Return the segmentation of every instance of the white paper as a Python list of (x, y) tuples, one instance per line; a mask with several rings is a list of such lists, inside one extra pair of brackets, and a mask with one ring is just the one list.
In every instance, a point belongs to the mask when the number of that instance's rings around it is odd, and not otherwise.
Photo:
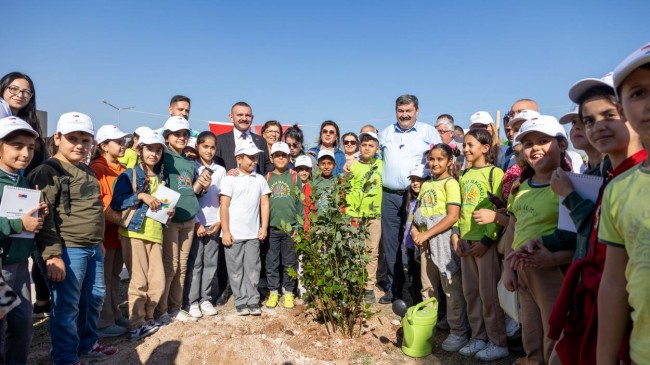
[[(0, 216), (10, 219), (16, 219), (21, 218), (29, 211), (38, 207), (40, 200), (40, 196), (41, 192), (37, 190), (22, 188), (14, 186), (5, 185), (3, 191), (2, 199), (0, 203)], [(34, 238), (35, 234), (31, 232), (24, 232), (19, 234), (11, 234), (10, 237), (23, 238)], [(33, 215), (33, 217), (38, 217), (38, 210)]]
[(176, 205), (180, 197), (179, 193), (168, 188), (160, 184), (157, 189), (153, 196), (159, 200), (162, 204), (161, 208), (157, 211), (152, 211), (150, 207), (146, 212), (146, 216), (155, 220), (163, 224), (167, 223), (169, 217), (168, 213), (170, 209), (175, 208)]
[[(594, 202), (597, 200), (599, 190), (603, 183), (603, 178), (598, 176), (580, 174), (570, 173), (566, 173), (572, 183), (574, 191), (580, 195), (584, 199), (588, 199)], [(572, 232), (577, 233), (577, 230), (572, 219), (571, 218), (569, 210), (562, 204), (565, 198), (561, 198), (559, 204), (558, 229), (560, 229)]]

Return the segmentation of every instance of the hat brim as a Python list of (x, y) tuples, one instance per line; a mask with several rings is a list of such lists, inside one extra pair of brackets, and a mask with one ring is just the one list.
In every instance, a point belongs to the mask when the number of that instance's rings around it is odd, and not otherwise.
[(256, 148), (248, 148), (243, 150), (235, 152), (235, 156), (243, 155), (252, 156), (256, 155), (262, 152), (264, 152), (263, 151)]
[(64, 135), (75, 132), (80, 132), (87, 133), (93, 136), (93, 139), (95, 135), (94, 130), (86, 128), (77, 128), (67, 129), (66, 128), (56, 131)]
[(571, 112), (564, 115), (559, 119), (559, 123), (563, 125), (570, 124), (573, 118), (574, 117), (580, 115), (577, 113)]
[(580, 99), (590, 90), (594, 88), (603, 86), (608, 87), (613, 89), (612, 85), (609, 84), (600, 79), (592, 78), (588, 78), (579, 81), (574, 84), (569, 91), (569, 96), (570, 100), (577, 104), (581, 101)]

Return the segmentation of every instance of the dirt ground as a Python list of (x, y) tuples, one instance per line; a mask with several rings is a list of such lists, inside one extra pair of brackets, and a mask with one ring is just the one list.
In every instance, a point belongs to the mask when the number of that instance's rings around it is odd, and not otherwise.
[[(310, 312), (301, 304), (290, 310), (282, 308), (264, 309), (261, 317), (237, 317), (231, 300), (226, 306), (218, 307), (220, 313), (214, 317), (205, 317), (196, 322), (176, 322), (162, 328), (155, 334), (143, 340), (131, 342), (124, 336), (102, 341), (118, 347), (119, 353), (104, 363), (125, 365), (146, 364), (278, 364), (286, 365), (323, 364), (487, 364), (474, 359), (441, 351), (440, 344), (449, 333), (436, 330), (434, 354), (415, 360), (401, 353), (401, 326), (398, 316), (393, 314), (390, 306), (375, 305), (381, 312), (366, 322), (361, 337), (349, 339), (336, 335), (328, 336), (324, 326), (316, 322)], [(35, 334), (29, 364), (50, 364), (50, 340), (47, 319), (35, 323)], [(491, 364), (511, 364), (521, 353), (511, 351), (511, 356)], [(125, 302), (123, 310), (127, 312)]]

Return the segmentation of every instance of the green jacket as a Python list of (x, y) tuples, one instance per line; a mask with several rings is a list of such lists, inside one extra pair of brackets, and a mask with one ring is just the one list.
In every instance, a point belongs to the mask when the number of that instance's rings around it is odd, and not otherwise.
[[(35, 244), (35, 239), (9, 237), (9, 235), (22, 233), (23, 227), (21, 219), (11, 219), (0, 217), (0, 246), (2, 249), (2, 263), (7, 265), (26, 262), (34, 250)], [(24, 188), (31, 188), (31, 186), (26, 178), (19, 174), (17, 181), (12, 180), (4, 173), (0, 171), (0, 200), (1, 200), (5, 185), (16, 186)]]
[(200, 209), (198, 199), (193, 189), (193, 185), (196, 180), (196, 163), (189, 159), (168, 149), (164, 154), (164, 177), (167, 187), (179, 193), (180, 197), (175, 209), (175, 213), (171, 222), (180, 223), (186, 222), (194, 218)]

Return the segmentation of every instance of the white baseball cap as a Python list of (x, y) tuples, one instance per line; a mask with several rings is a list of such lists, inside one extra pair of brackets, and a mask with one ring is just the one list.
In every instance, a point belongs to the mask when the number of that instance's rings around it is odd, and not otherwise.
[(0, 120), (0, 139), (5, 137), (12, 132), (19, 130), (22, 130), (31, 133), (35, 137), (39, 137), (39, 135), (28, 123), (21, 119), (13, 116), (5, 117)]
[(556, 137), (560, 136), (566, 138), (566, 133), (563, 127), (559, 123), (555, 117), (547, 115), (541, 115), (538, 117), (530, 120), (524, 123), (521, 127), (519, 133), (515, 136), (515, 140), (521, 142), (526, 135), (535, 132), (540, 132), (552, 137)]
[(142, 126), (137, 128), (136, 128), (134, 132), (136, 134), (139, 136), (141, 136), (153, 130), (150, 127), (146, 126)]
[(123, 132), (117, 127), (113, 125), (104, 125), (97, 130), (96, 137), (96, 143), (99, 144), (109, 140), (121, 139), (127, 136), (131, 136), (130, 134)]
[(153, 130), (148, 130), (150, 131), (143, 131), (143, 133), (140, 137), (138, 143), (140, 145), (145, 145), (162, 144), (165, 149), (166, 147), (165, 140), (161, 134)]
[(257, 147), (253, 142), (252, 140), (246, 140), (241, 142), (236, 147), (234, 155), (238, 156), (243, 154), (249, 156), (257, 155), (259, 153), (264, 152), (258, 148)]
[(611, 72), (600, 78), (588, 78), (577, 81), (569, 90), (569, 98), (575, 103), (579, 103), (584, 95), (590, 90), (596, 87), (603, 86), (613, 88), (613, 73)]
[(308, 167), (311, 168), (313, 167), (312, 161), (310, 157), (306, 155), (301, 155), (297, 157), (295, 162), (294, 165), (296, 168), (302, 166)]
[(470, 117), (470, 126), (475, 124), (479, 124), (487, 126), (487, 125), (495, 123), (491, 115), (487, 112), (483, 111), (480, 111), (475, 113)]
[(408, 178), (415, 176), (424, 179), (428, 177), (430, 173), (430, 171), (422, 164), (415, 164), (411, 169), (409, 173)]
[(91, 118), (87, 115), (82, 113), (76, 112), (69, 112), (61, 115), (58, 121), (57, 126), (56, 132), (63, 134), (67, 134), (73, 132), (84, 132), (90, 134), (94, 136), (94, 129), (93, 124)]
[(197, 142), (197, 138), (195, 137), (189, 137), (188, 142), (186, 147), (190, 147), (191, 148), (196, 149)]
[(521, 141), (517, 139), (517, 137), (519, 134), (519, 132), (514, 135), (513, 140), (512, 147), (514, 148), (516, 146), (521, 144)]
[(359, 135), (359, 138), (360, 140), (363, 135), (367, 135), (369, 136), (378, 142), (379, 142), (379, 138), (377, 134), (378, 133), (370, 132), (364, 132)]
[(168, 130), (172, 132), (176, 132), (184, 129), (189, 131), (190, 129), (189, 123), (184, 117), (180, 116), (175, 116), (168, 118), (163, 127), (163, 130), (166, 131)]
[(329, 150), (321, 149), (318, 154), (317, 160), (320, 161), (321, 158), (326, 157), (330, 157), (334, 160), (335, 160), (335, 156), (333, 151)]
[(512, 126), (516, 123), (520, 122), (524, 122), (540, 116), (540, 113), (536, 111), (525, 109), (527, 110), (522, 110), (521, 112), (514, 116), (514, 118), (509, 121), (507, 125)]
[(641, 66), (645, 64), (650, 63), (650, 43), (646, 43), (646, 44), (631, 54), (622, 61), (615, 69), (613, 73), (613, 85), (616, 91), (627, 77), (635, 70)]
[(579, 108), (577, 104), (571, 108), (571, 111), (565, 114), (559, 119), (559, 123), (563, 125), (566, 124), (570, 124), (571, 122), (574, 117), (579, 115), (578, 110), (579, 112)]
[(271, 155), (275, 154), (277, 152), (282, 152), (288, 155), (290, 154), (289, 145), (284, 142), (277, 142), (273, 144), (271, 148)]
[(13, 115), (11, 110), (8, 104), (4, 99), (0, 97), (0, 119), (3, 118), (8, 117)]

